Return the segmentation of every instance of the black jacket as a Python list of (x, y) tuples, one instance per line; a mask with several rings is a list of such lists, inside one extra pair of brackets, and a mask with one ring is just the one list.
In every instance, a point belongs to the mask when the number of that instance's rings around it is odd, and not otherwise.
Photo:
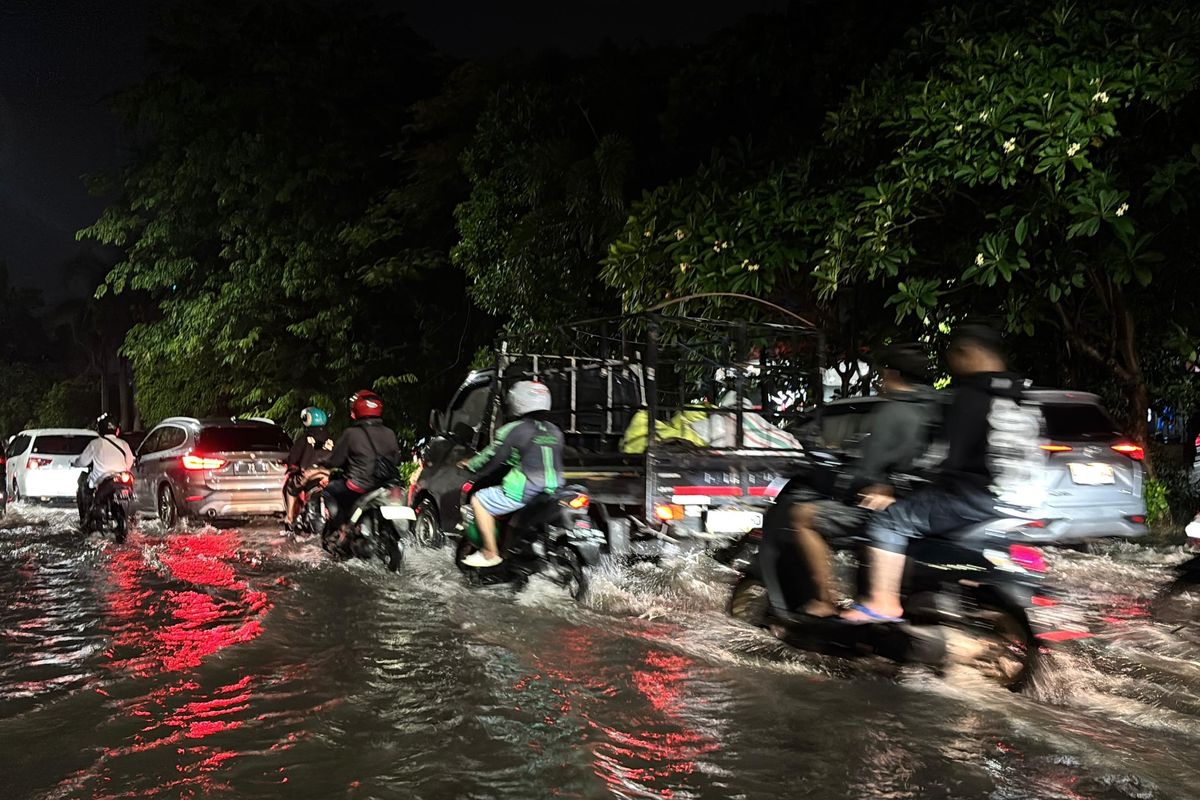
[(295, 440), (288, 455), (286, 463), (289, 469), (304, 470), (323, 463), (330, 456), (333, 446), (330, 434), (324, 426), (305, 428)]
[(1019, 402), (1023, 394), (1023, 380), (1014, 373), (980, 373), (954, 380), (955, 396), (946, 414), (945, 431), (948, 447), (947, 456), (941, 467), (941, 484), (953, 487), (988, 490), (993, 478), (989, 456), (989, 436), (991, 429), (989, 417), (998, 398)]
[(871, 413), (870, 435), (865, 441), (861, 458), (855, 468), (851, 486), (852, 495), (873, 484), (893, 484), (893, 475), (910, 473), (916, 460), (924, 453), (930, 442), (934, 411), (937, 403), (931, 388), (917, 385), (913, 390), (886, 395), (887, 400)]
[(368, 418), (355, 422), (343, 432), (325, 465), (332, 469), (341, 469), (348, 483), (359, 490), (368, 491), (378, 487), (379, 483), (376, 477), (376, 461), (381, 458), (387, 461), (394, 471), (401, 457), (396, 435), (377, 418)]

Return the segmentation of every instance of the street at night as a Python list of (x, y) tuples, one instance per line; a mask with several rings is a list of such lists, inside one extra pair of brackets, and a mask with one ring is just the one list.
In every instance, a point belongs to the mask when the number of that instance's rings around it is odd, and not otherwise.
[(1155, 617), (1150, 605), (1182, 554), (1117, 546), (1095, 556), (1068, 552), (1052, 555), (1051, 569), (1081, 605), (1098, 636), (1054, 654), (1036, 685), (1020, 696), (990, 685), (966, 668), (938, 677), (921, 670), (808, 658), (728, 619), (723, 610), (732, 573), (703, 558), (605, 571), (582, 608), (547, 581), (518, 592), (465, 587), (447, 551), (412, 549), (399, 576), (367, 566), (330, 564), (315, 544), (282, 540), (272, 529), (198, 529), (166, 536), (151, 523), (121, 546), (77, 535), (64, 512), (16, 509), (4, 520), (0, 588), (6, 644), (0, 682), (0, 739), (8, 797), (552, 797), (1092, 798), (1096, 799), (1191, 797), (1200, 735), (1200, 638), (1194, 624), (1179, 627), (1179, 613), (1195, 614), (1200, 596), (1184, 597)]
[(179, 798), (827, 800), (1192, 800), (1200, 795), (1200, 253), (1200, 3), (1126, 0), (610, 0), (423, 3), (410, 0), (6, 0), (0, 7), (0, 800)]

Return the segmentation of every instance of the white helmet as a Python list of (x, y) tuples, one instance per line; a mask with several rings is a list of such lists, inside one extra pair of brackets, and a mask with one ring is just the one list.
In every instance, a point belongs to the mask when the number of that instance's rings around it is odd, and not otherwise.
[(513, 385), (509, 391), (507, 401), (510, 412), (515, 416), (522, 416), (537, 411), (547, 411), (551, 409), (551, 395), (547, 386), (543, 383), (531, 381), (522, 381)]

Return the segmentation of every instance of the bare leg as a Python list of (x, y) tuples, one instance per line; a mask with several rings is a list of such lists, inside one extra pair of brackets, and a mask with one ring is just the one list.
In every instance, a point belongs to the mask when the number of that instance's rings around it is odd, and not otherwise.
[(299, 511), (300, 502), (299, 497), (290, 495), (287, 496), (286, 521), (288, 525), (293, 524)]
[[(906, 557), (903, 553), (896, 553), (873, 547), (867, 549), (871, 564), (870, 583), (870, 594), (864, 601), (865, 605), (878, 614), (893, 617), (899, 617), (903, 615), (900, 593)], [(845, 613), (846, 618), (860, 620), (870, 620), (870, 616), (854, 611)]]
[(482, 554), (489, 559), (499, 557), (496, 539), (496, 518), (484, 508), (476, 496), (472, 496), (471, 505), (474, 511), (476, 523), (483, 540)]
[(792, 519), (796, 542), (809, 567), (815, 590), (817, 595), (806, 604), (803, 610), (806, 614), (817, 616), (832, 616), (837, 613), (834, 603), (832, 587), (831, 551), (825, 541), (815, 529), (816, 507), (808, 503), (795, 506), (792, 512)]

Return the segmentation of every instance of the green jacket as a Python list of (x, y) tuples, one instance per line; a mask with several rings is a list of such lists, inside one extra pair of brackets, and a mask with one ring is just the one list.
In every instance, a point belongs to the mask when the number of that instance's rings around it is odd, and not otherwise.
[(564, 437), (560, 429), (551, 422), (527, 416), (501, 427), (493, 442), (468, 462), (467, 468), (476, 474), (475, 483), (497, 475), (501, 470), (506, 470), (501, 486), (506, 496), (515, 501), (527, 502), (542, 493), (552, 493), (562, 486)]

